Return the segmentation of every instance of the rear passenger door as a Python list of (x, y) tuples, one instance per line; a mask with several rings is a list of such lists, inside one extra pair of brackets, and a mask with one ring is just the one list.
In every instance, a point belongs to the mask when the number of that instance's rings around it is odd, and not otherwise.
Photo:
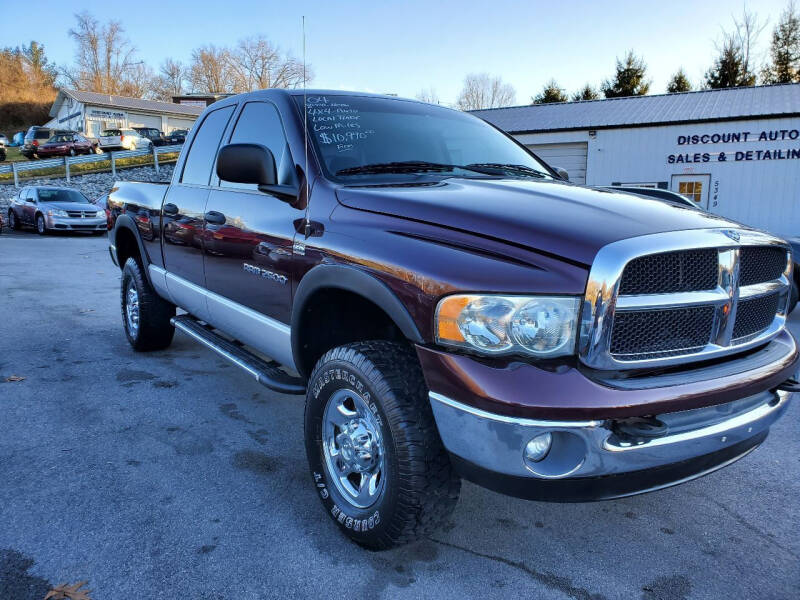
[[(256, 185), (216, 181), (208, 200), (204, 233), (206, 282), (209, 290), (237, 304), (232, 309), (230, 304), (209, 304), (212, 318), (226, 316), (227, 321), (241, 306), (285, 324), (289, 322), (291, 300), (292, 258), (292, 245), (295, 232), (294, 221), (302, 217), (304, 212), (270, 194), (259, 191)], [(264, 145), (271, 151), (275, 159), (279, 184), (296, 185), (296, 174), (279, 112), (273, 103), (265, 101), (254, 101), (244, 104), (237, 118), (228, 143), (251, 143)]]
[(178, 305), (202, 320), (208, 317), (204, 291), (205, 284), (202, 236), (205, 210), (210, 188), (209, 184), (217, 152), (235, 106), (226, 106), (208, 113), (199, 125), (187, 154), (180, 177), (169, 186), (162, 208), (162, 249), (170, 294)]

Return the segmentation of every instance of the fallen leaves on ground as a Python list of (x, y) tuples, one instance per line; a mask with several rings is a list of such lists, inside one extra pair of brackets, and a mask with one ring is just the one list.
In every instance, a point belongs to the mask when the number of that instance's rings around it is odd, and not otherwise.
[(6, 383), (7, 382), (16, 382), (23, 381), (27, 378), (23, 376), (13, 375), (11, 375), (5, 378)]
[(61, 584), (55, 587), (48, 592), (44, 598), (44, 600), (92, 600), (88, 594), (92, 591), (89, 588), (81, 589), (89, 582), (85, 581), (81, 581), (73, 585)]

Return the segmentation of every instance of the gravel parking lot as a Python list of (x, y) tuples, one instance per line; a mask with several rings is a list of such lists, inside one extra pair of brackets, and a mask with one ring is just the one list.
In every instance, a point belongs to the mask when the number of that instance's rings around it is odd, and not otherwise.
[[(53, 236), (4, 231), (0, 240), (0, 600), (41, 600), (53, 584), (88, 580), (92, 599), (150, 598), (235, 599), (276, 597), (421, 598), (507, 597), (593, 599), (797, 598), (800, 576), (800, 443), (797, 400), (761, 448), (735, 465), (697, 481), (644, 496), (602, 503), (558, 505), (510, 499), (466, 483), (452, 520), (431, 539), (392, 552), (369, 553), (346, 541), (324, 515), (308, 477), (302, 438), (303, 400), (273, 393), (179, 333), (169, 350), (146, 355), (134, 353), (124, 338), (119, 311), (118, 272), (109, 259), (104, 238)], [(793, 331), (800, 334), (800, 310), (791, 318)]]

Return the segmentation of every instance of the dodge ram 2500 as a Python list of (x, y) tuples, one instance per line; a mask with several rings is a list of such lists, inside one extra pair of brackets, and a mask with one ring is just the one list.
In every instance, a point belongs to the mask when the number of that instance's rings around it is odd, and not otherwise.
[(684, 482), (729, 464), (755, 449), (787, 407), (798, 362), (797, 343), (784, 327), (792, 270), (787, 242), (714, 215), (643, 198), (575, 186), (512, 138), (472, 115), (415, 101), (343, 92), (268, 90), (230, 97), (208, 107), (188, 136), (169, 184), (117, 183), (109, 197), (109, 209), (118, 216), (110, 237), (110, 256), (121, 269), (121, 319), (130, 344), (139, 352), (166, 348), (176, 328), (226, 358), (276, 392), (305, 395), (305, 441), (311, 481), (329, 516), (351, 539), (370, 548), (386, 548), (423, 536), (444, 521), (458, 499), (462, 477), (503, 493), (539, 500), (576, 501), (617, 498)]

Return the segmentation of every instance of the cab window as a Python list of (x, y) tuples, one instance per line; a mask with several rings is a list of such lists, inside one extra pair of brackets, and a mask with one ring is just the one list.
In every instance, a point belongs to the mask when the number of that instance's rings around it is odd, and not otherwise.
[(232, 105), (210, 112), (201, 123), (193, 140), (186, 159), (181, 180), (184, 184), (208, 185), (211, 174), (211, 169), (224, 132), (234, 108)]
[[(272, 153), (275, 159), (277, 178), (277, 183), (281, 185), (292, 185), (295, 181), (295, 176), (287, 141), (277, 108), (273, 104), (266, 102), (248, 102), (244, 106), (237, 120), (232, 134), (229, 143), (249, 143), (260, 144), (267, 147)], [(247, 189), (256, 189), (258, 185), (221, 181), (220, 186), (225, 187)]]

